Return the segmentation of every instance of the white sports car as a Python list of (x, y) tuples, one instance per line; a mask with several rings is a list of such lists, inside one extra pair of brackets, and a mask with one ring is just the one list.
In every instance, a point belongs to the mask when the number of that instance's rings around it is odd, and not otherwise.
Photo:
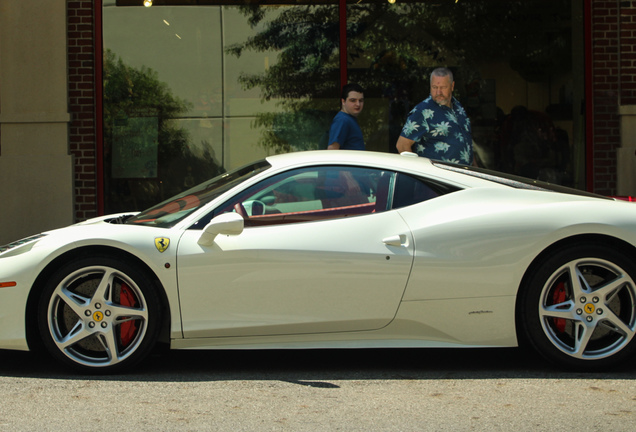
[(629, 203), (497, 173), (415, 157), (371, 152), (317, 151), (273, 156), (217, 177), (143, 212), (106, 216), (34, 236), (0, 247), (0, 349), (30, 350), (43, 345), (55, 358), (84, 371), (109, 372), (126, 370), (144, 358), (157, 342), (169, 343), (172, 349), (371, 348), (380, 347), (513, 347), (526, 340), (548, 359), (569, 369), (590, 370), (608, 367), (633, 356), (636, 346), (636, 205)]

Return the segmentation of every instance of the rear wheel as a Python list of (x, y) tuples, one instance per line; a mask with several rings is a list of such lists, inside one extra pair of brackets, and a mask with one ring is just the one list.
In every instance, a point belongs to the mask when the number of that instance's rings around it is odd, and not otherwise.
[(547, 359), (571, 369), (584, 370), (604, 369), (621, 361), (634, 354), (636, 343), (634, 336), (636, 328), (636, 266), (622, 254), (605, 246), (597, 245), (580, 245), (561, 250), (542, 263), (535, 274), (531, 276), (522, 293), (521, 322), (527, 337), (536, 349)]
[(125, 370), (144, 358), (152, 349), (158, 337), (161, 310), (155, 284), (141, 271), (128, 264), (109, 257), (95, 257), (73, 261), (56, 272), (46, 285), (39, 302), (38, 317), (40, 331), (45, 346), (54, 357), (77, 369), (92, 372), (111, 372)]

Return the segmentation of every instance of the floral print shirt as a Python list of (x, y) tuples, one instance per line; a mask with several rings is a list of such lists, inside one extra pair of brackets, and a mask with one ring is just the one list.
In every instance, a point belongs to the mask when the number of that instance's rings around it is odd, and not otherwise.
[(437, 103), (430, 96), (411, 111), (400, 135), (414, 141), (413, 150), (420, 156), (432, 159), (468, 165), (473, 164), (473, 151), (470, 120), (461, 104), (453, 97), (452, 102), (452, 108)]

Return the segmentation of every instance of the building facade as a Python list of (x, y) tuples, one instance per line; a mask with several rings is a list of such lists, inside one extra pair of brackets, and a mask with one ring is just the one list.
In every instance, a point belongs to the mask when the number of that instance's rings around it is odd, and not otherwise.
[(481, 165), (609, 195), (636, 195), (636, 145), (631, 138), (636, 130), (635, 4), (630, 1), (573, 0), (486, 0), (469, 2), (446, 0), (290, 1), (155, 0), (146, 5), (142, 0), (48, 1), (0, 0), (0, 195), (7, 206), (0, 214), (0, 243), (111, 212), (139, 210), (197, 182), (272, 153), (323, 148), (325, 131), (339, 106), (339, 88), (343, 82), (358, 82), (365, 87), (365, 108), (360, 117), (368, 150), (392, 152), (407, 112), (428, 94), (428, 75), (435, 66), (449, 66), (456, 76), (456, 95), (470, 114)]

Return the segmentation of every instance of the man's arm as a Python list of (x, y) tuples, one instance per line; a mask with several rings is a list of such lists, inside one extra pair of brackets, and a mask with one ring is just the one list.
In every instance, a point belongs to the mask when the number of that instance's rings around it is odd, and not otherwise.
[(340, 144), (337, 142), (333, 142), (332, 144), (328, 145), (327, 149), (330, 150), (336, 150), (340, 149)]
[(396, 147), (398, 151), (398, 153), (407, 152), (412, 152), (412, 147), (415, 141), (409, 139), (402, 136), (400, 136), (396, 144)]

